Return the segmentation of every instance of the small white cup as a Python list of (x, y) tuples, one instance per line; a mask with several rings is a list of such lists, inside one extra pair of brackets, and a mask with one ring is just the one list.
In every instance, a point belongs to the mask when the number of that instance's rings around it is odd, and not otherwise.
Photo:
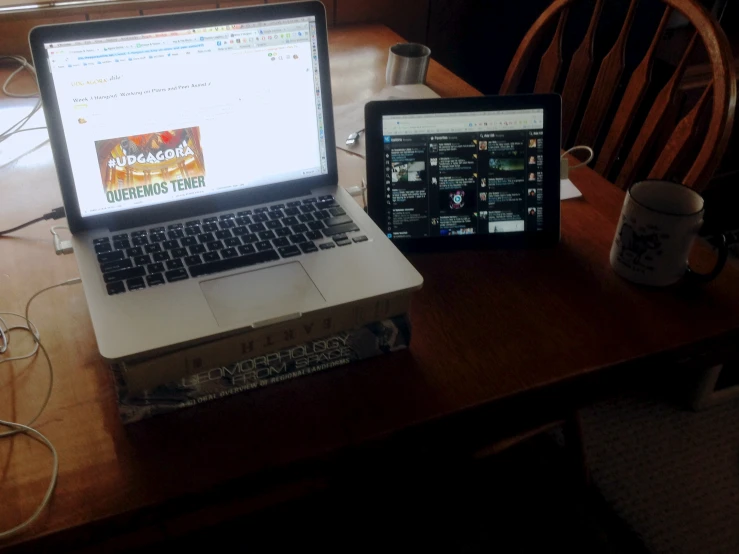
[(685, 186), (667, 181), (647, 180), (633, 184), (627, 192), (610, 254), (610, 263), (617, 274), (633, 282), (653, 286), (667, 286), (675, 283), (685, 276), (693, 280), (706, 282), (715, 278), (724, 267), (728, 253), (725, 235), (719, 235), (719, 256), (715, 267), (707, 274), (697, 274), (688, 266), (688, 257), (694, 241), (703, 226), (704, 200), (698, 193)]

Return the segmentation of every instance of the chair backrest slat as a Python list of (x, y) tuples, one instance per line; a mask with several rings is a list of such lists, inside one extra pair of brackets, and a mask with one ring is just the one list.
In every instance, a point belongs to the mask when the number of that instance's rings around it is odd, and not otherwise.
[[(584, 0), (552, 0), (526, 34), (513, 57), (500, 89), (500, 94), (515, 94), (532, 58), (547, 48), (544, 59), (538, 59), (537, 91), (558, 90), (562, 63), (568, 67), (562, 90), (562, 147), (583, 143), (596, 149), (597, 159), (594, 168), (603, 176), (623, 187), (648, 174), (678, 179), (699, 191), (706, 187), (725, 153), (733, 126), (737, 95), (736, 69), (730, 43), (720, 25), (697, 0), (660, 0), (666, 7), (653, 35), (648, 36), (649, 47), (633, 73), (625, 74), (625, 47), (643, 37), (630, 36), (639, 0), (630, 0), (617, 39), (605, 48), (608, 52), (594, 74), (594, 42), (606, 22), (602, 11), (607, 8), (607, 0), (591, 0), (593, 8), (585, 35), (573, 54), (569, 66), (563, 61), (562, 44), (566, 17), (573, 18), (572, 6)], [(696, 33), (666, 86), (652, 82), (652, 67), (656, 60), (661, 37), (675, 12), (681, 14), (692, 26)], [(712, 85), (704, 91), (697, 106), (681, 119), (684, 99), (680, 85), (690, 52), (698, 40), (704, 48), (712, 71)], [(625, 84), (624, 95), (617, 105), (613, 104), (615, 93)], [(654, 167), (644, 167), (656, 159)], [(647, 99), (654, 104), (644, 107)], [(624, 163), (617, 167), (619, 158)]]
[(711, 92), (713, 87), (713, 81), (711, 81), (704, 90), (701, 96), (696, 104), (682, 120), (678, 123), (667, 142), (665, 146), (650, 172), (647, 178), (654, 179), (659, 179), (672, 178), (676, 169), (682, 160), (682, 156), (686, 153), (686, 148), (693, 137), (695, 133), (699, 116), (702, 112), (711, 96)]
[(548, 93), (553, 92), (558, 78), (562, 63), (562, 38), (567, 17), (569, 10), (565, 7), (560, 13), (557, 25), (550, 45), (542, 56), (538, 72), (534, 89), (535, 93)]
[(587, 30), (582, 42), (572, 56), (562, 93), (562, 135), (563, 145), (567, 143), (574, 119), (577, 113), (582, 95), (588, 80), (592, 66), (595, 34), (605, 0), (596, 0), (593, 13)]
[(638, 0), (631, 0), (623, 26), (613, 47), (603, 59), (588, 103), (582, 121), (576, 140), (576, 144), (594, 145), (596, 141), (624, 68), (624, 55), (626, 42), (634, 19)]
[(644, 57), (633, 73), (628, 83), (621, 101), (599, 154), (595, 166), (595, 170), (602, 175), (608, 175), (617, 157), (623, 142), (651, 81), (651, 73), (654, 57), (654, 53), (673, 10), (668, 6), (665, 10), (653, 39)]
[(543, 37), (543, 30), (550, 25), (550, 18), (559, 13), (563, 8), (555, 2), (547, 8), (541, 16), (536, 21), (526, 34), (514, 56), (504, 78), (499, 91), (499, 95), (513, 94), (515, 93), (533, 52), (539, 45)]
[(622, 188), (626, 188), (633, 180), (646, 159), (657, 135), (665, 114), (672, 103), (689, 58), (699, 34), (695, 32), (678, 65), (669, 80), (658, 94), (644, 122), (620, 171), (615, 184)]

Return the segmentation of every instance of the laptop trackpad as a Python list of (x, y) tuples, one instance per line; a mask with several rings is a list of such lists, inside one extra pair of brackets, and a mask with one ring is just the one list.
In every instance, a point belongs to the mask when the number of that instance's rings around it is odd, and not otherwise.
[(325, 304), (325, 300), (299, 262), (294, 262), (281, 265), (203, 281), (200, 286), (219, 326), (226, 327), (237, 325), (267, 324), (272, 320), (290, 319), (304, 312), (318, 308)]

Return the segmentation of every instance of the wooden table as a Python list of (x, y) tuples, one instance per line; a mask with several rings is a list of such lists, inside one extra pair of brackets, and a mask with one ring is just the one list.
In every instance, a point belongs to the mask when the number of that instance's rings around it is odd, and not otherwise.
[[(413, 340), (410, 350), (244, 394), (124, 428), (118, 418), (110, 373), (99, 358), (81, 286), (54, 289), (34, 302), (31, 312), (54, 364), (55, 382), (51, 402), (36, 427), (55, 443), (60, 455), (60, 479), (51, 505), (30, 531), (5, 544), (31, 550), (74, 543), (97, 545), (113, 535), (117, 545), (137, 546), (195, 524), (204, 525), (300, 494), (322, 484), (324, 478), (366, 450), (414, 446), (464, 453), (544, 420), (622, 382), (654, 374), (657, 367), (698, 356), (715, 357), (736, 344), (739, 333), (739, 273), (730, 267), (714, 282), (701, 288), (675, 287), (655, 290), (634, 286), (614, 275), (607, 258), (624, 194), (587, 168), (571, 175), (584, 197), (562, 203), (562, 241), (556, 249), (537, 251), (489, 251), (416, 256), (411, 260), (426, 279), (412, 306)], [(74, 256), (55, 257), (47, 224), (37, 224), (0, 241), (0, 310), (22, 311), (28, 298), (43, 287), (77, 276)], [(369, 97), (383, 87), (387, 48), (400, 39), (385, 27), (369, 26), (333, 30), (330, 35), (334, 98), (337, 105)], [(0, 225), (9, 228), (61, 204), (49, 148), (46, 144), (7, 165), (5, 152), (0, 148)], [(51, 463), (43, 447), (24, 437), (0, 441), (0, 527), (9, 528), (29, 515), (45, 490)], [(47, 367), (40, 358), (31, 364), (0, 365), (0, 418), (25, 421), (36, 407), (47, 384)], [(443, 96), (478, 94), (475, 90), (433, 62), (427, 83)], [(2, 122), (18, 119), (8, 111), (33, 102), (2, 99)], [(340, 154), (340, 174), (352, 174), (358, 159)], [(42, 131), (24, 133), (25, 150), (45, 139)], [(710, 264), (711, 253), (699, 248), (695, 258)]]

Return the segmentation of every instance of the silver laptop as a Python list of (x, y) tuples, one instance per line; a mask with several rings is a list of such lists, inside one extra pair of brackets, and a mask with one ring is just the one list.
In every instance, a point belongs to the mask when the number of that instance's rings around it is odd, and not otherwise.
[(401, 294), (422, 287), (422, 278), (338, 183), (324, 7), (318, 2), (298, 3), (37, 27), (29, 35), (53, 151), (73, 243), (100, 352), (112, 362), (174, 349), (243, 330), (307, 316), (312, 312), (349, 303)]

